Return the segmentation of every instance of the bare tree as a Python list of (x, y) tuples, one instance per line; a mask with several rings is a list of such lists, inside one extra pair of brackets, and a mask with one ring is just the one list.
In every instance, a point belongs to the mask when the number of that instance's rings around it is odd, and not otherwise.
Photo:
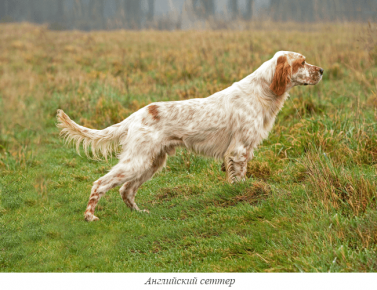
[(148, 21), (153, 21), (154, 13), (154, 7), (155, 9), (154, 5), (154, 3), (155, 5), (154, 0), (148, 0), (148, 8), (147, 17)]
[(56, 11), (55, 20), (56, 22), (61, 23), (64, 21), (64, 5), (63, 7), (64, 1), (58, 0), (56, 0), (57, 7)]
[[(165, 29), (181, 29), (182, 15), (173, 4), (173, 0), (163, 0), (169, 3), (165, 16), (154, 19), (156, 0), (113, 0), (109, 1), (101, 0), (0, 0), (0, 21), (29, 21), (39, 23), (52, 23), (53, 27), (76, 28), (85, 30), (127, 27), (128, 28), (139, 29), (143, 27), (151, 27)], [(270, 6), (264, 9), (263, 16), (267, 16), (273, 21), (295, 21), (304, 22), (345, 20), (350, 21), (366, 21), (377, 18), (377, 0), (269, 0)], [(187, 0), (184, 7), (187, 15), (190, 14), (185, 21), (194, 27), (207, 24), (207, 18), (213, 18), (215, 22), (217, 0)], [(246, 20), (251, 20), (253, 13), (254, 0), (245, 0), (246, 7), (240, 11), (240, 0), (226, 0), (230, 18), (234, 20), (241, 16)], [(106, 20), (105, 8), (111, 8), (106, 11), (115, 11)], [(143, 2), (148, 4), (144, 13), (142, 6)]]
[(8, 0), (0, 0), (0, 21), (4, 21), (8, 15)]
[(124, 4), (125, 16), (128, 28), (134, 28), (138, 29), (141, 28), (141, 22), (142, 12), (141, 5), (141, 1), (137, 0), (125, 0)]
[(201, 19), (206, 19), (209, 17), (214, 15), (215, 13), (215, 5), (214, 0), (192, 0), (192, 6), (196, 15), (197, 16)]
[(215, 14), (215, 5), (214, 0), (202, 0), (202, 2), (205, 12), (207, 16), (211, 16)]
[(255, 1), (251, 0), (247, 0), (246, 5), (246, 13), (245, 11), (244, 18), (247, 20), (251, 20), (253, 11), (252, 12), (253, 6), (253, 2)]
[(229, 5), (231, 17), (232, 19), (236, 19), (238, 15), (238, 0), (229, 0)]
[(376, 0), (364, 0), (360, 1), (350, 0), (319, 0), (315, 1), (309, 0), (270, 0), (270, 7), (268, 15), (275, 21), (298, 21), (302, 22), (325, 21), (329, 21), (346, 20), (350, 21), (361, 20), (369, 20), (369, 19), (377, 16), (376, 9), (377, 4)]
[(88, 21), (90, 22), (90, 26), (92, 29), (94, 28), (98, 29), (105, 28), (104, 9), (104, 0), (90, 0), (88, 5), (89, 17)]
[[(32, 13), (32, 20), (38, 23), (42, 23), (44, 19), (43, 14), (40, 8), (40, 7), (44, 5), (43, 0), (34, 0), (32, 4), (31, 2), (30, 8), (32, 9), (30, 9)], [(14, 2), (16, 1), (12, 1), (10, 2)]]

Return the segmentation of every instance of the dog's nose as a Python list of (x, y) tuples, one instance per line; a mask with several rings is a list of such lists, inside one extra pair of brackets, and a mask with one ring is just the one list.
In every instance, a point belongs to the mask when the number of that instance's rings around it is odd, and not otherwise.
[(319, 69), (321, 75), (323, 75), (324, 70), (321, 68), (320, 67), (320, 71)]

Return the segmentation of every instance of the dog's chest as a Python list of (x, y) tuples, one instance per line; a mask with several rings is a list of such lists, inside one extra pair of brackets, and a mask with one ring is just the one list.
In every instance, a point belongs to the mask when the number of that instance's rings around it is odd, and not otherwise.
[(241, 138), (246, 146), (250, 146), (254, 148), (262, 142), (262, 140), (267, 138), (269, 133), (273, 127), (277, 115), (283, 106), (284, 100), (282, 102), (278, 102), (273, 104), (273, 106), (264, 106), (257, 104), (255, 104), (252, 106), (245, 105), (243, 109), (244, 110), (240, 110), (240, 130)]

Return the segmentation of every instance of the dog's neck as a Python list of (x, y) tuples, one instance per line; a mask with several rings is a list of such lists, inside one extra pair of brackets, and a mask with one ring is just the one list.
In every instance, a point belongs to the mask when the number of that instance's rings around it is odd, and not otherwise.
[(273, 92), (270, 88), (270, 82), (263, 77), (257, 76), (257, 71), (250, 75), (243, 80), (240, 81), (242, 87), (247, 87), (247, 94), (249, 95), (253, 102), (255, 101), (259, 103), (264, 113), (274, 118), (282, 108), (286, 99), (289, 97), (289, 90), (293, 87), (288, 85), (285, 92), (280, 96)]
[(285, 91), (282, 95), (277, 95), (270, 87), (275, 72), (276, 60), (269, 60), (262, 64), (262, 66), (236, 84), (246, 94), (248, 101), (258, 104), (264, 119), (263, 124), (264, 130), (269, 131), (271, 130), (277, 115), (282, 108), (286, 99), (289, 97), (289, 90), (293, 87), (292, 82), (288, 84)]
[(270, 131), (271, 130), (274, 123), (277, 115), (282, 108), (284, 104), (285, 101), (289, 96), (288, 92), (283, 93), (281, 96), (277, 96), (276, 94), (271, 91), (271, 94), (261, 95), (256, 95), (256, 100), (260, 103), (263, 108), (264, 122), (264, 129), (268, 131)]
[(269, 131), (271, 130), (277, 115), (282, 108), (286, 99), (290, 96), (288, 93), (292, 86), (287, 87), (286, 91), (280, 96), (276, 95), (270, 88), (270, 82), (262, 77), (258, 77), (258, 75), (253, 74), (244, 79), (243, 86), (248, 86), (248, 94), (252, 102), (258, 103), (262, 111), (264, 121), (263, 126), (265, 130)]

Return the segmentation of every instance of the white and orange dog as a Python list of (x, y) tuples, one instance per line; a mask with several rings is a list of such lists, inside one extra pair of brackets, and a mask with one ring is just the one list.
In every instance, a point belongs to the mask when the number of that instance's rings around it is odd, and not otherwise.
[(262, 64), (255, 72), (229, 87), (206, 98), (177, 101), (152, 103), (136, 112), (121, 122), (102, 130), (89, 129), (75, 123), (60, 109), (57, 114), (58, 124), (62, 135), (77, 143), (77, 150), (82, 141), (86, 152), (90, 146), (95, 158), (99, 152), (105, 157), (120, 145), (119, 163), (112, 168), (109, 173), (94, 182), (85, 214), (85, 220), (90, 221), (99, 220), (93, 213), (100, 198), (110, 189), (121, 185), (120, 194), (127, 206), (134, 210), (140, 210), (135, 202), (135, 196), (140, 185), (147, 181), (165, 164), (167, 156), (175, 153), (175, 147), (180, 146), (206, 156), (223, 159), (228, 182), (236, 182), (245, 179), (247, 161), (252, 158), (254, 149), (268, 136), (277, 115), (288, 96), (288, 91), (293, 87), (299, 85), (315, 85), (322, 79), (323, 69), (306, 63), (304, 56), (299, 53), (280, 51), (271, 59)]

